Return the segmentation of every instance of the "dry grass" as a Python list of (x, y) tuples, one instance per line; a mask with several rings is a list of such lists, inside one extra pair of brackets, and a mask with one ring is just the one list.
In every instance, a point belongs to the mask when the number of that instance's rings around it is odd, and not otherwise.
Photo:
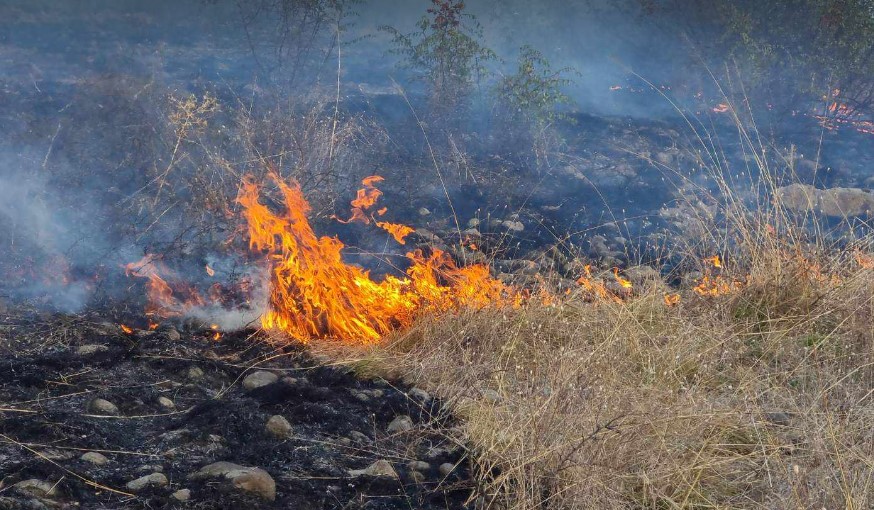
[(685, 295), (681, 306), (667, 307), (658, 291), (648, 292), (627, 303), (585, 303), (572, 299), (557, 307), (532, 306), (514, 311), (489, 310), (425, 321), (368, 352), (346, 353), (360, 372), (402, 377), (441, 395), (464, 420), (466, 437), (478, 474), (486, 483), (482, 496), (488, 508), (871, 508), (874, 459), (872, 360), (874, 272), (866, 269), (850, 274), (800, 317), (782, 304), (798, 301), (798, 284), (770, 287), (767, 300), (758, 286), (717, 299)]

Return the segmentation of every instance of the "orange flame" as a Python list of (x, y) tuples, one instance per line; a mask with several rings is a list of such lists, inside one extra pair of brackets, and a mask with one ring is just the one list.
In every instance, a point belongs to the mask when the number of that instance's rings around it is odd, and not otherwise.
[(215, 271), (207, 264), (206, 266), (205, 264), (205, 269), (208, 275), (211, 277), (215, 275)]
[(613, 268), (614, 277), (617, 282), (622, 288), (627, 289), (632, 289), (632, 282), (626, 279), (619, 275), (619, 269), (616, 267)]
[(386, 222), (377, 222), (376, 225), (391, 234), (397, 242), (404, 246), (405, 242), (405, 238), (416, 230), (413, 228), (405, 225)]
[(119, 324), (121, 330), (126, 334), (131, 334), (135, 331), (132, 328), (124, 324)]
[(681, 299), (680, 294), (676, 293), (670, 294), (664, 294), (664, 301), (665, 305), (670, 307), (675, 306), (680, 303)]
[(134, 276), (148, 279), (146, 286), (148, 302), (146, 309), (146, 315), (153, 315), (161, 317), (183, 316), (187, 311), (196, 306), (203, 306), (205, 302), (195, 289), (185, 286), (179, 289), (179, 293), (186, 296), (183, 300), (176, 297), (172, 288), (161, 274), (168, 275), (172, 273), (161, 263), (160, 256), (147, 254), (139, 261), (125, 265), (125, 271), (128, 276)]
[[(317, 236), (306, 218), (310, 208), (296, 182), (285, 183), (278, 175), (270, 174), (283, 196), (285, 210), (276, 214), (259, 201), (260, 187), (250, 177), (244, 180), (238, 199), (243, 208), (242, 214), (247, 222), (250, 248), (266, 253), (271, 276), (270, 307), (260, 320), (265, 328), (281, 330), (304, 341), (316, 338), (336, 338), (350, 341), (373, 342), (389, 331), (410, 325), (416, 316), (423, 311), (446, 312), (464, 307), (511, 306), (518, 301), (518, 292), (490, 276), (488, 267), (481, 265), (458, 268), (448, 255), (436, 249), (427, 257), (419, 250), (406, 254), (411, 263), (404, 277), (388, 275), (380, 281), (373, 280), (367, 270), (342, 262), (343, 243), (335, 238)], [(375, 176), (364, 180), (365, 188), (352, 204), (362, 208), (378, 195), (366, 189), (382, 178)]]

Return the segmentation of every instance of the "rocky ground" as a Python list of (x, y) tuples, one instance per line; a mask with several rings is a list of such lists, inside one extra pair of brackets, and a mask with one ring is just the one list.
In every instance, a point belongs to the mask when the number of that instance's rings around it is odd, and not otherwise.
[(473, 486), (453, 421), (426, 392), (381, 380), (360, 380), (346, 371), (321, 364), (299, 346), (272, 346), (247, 332), (227, 334), (216, 340), (214, 331), (163, 326), (154, 331), (122, 332), (118, 324), (68, 317), (10, 318), (8, 313), (0, 323), (0, 509), (91, 508), (95, 509), (174, 508), (227, 509), (293, 508), (442, 509), (464, 508)]

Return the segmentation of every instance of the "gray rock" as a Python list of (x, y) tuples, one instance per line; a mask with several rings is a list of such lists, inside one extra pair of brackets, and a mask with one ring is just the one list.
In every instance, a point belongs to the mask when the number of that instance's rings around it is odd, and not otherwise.
[(106, 465), (109, 461), (109, 459), (100, 453), (96, 452), (85, 452), (80, 458), (80, 460), (99, 466)]
[(524, 231), (524, 225), (519, 221), (515, 221), (507, 220), (502, 222), (502, 226), (512, 232), (520, 232)]
[(478, 228), (481, 223), (481, 220), (477, 218), (471, 218), (467, 223), (467, 227), (473, 229)]
[(494, 403), (499, 403), (502, 399), (500, 393), (494, 390), (490, 389), (484, 389), (480, 391), (482, 396), (487, 402)]
[(189, 380), (195, 381), (199, 380), (203, 378), (204, 374), (203, 370), (196, 366), (193, 366), (188, 369), (186, 376)]
[(426, 475), (419, 471), (411, 471), (410, 473), (410, 477), (416, 484), (420, 484), (424, 483), (427, 478)]
[(185, 502), (189, 500), (191, 496), (191, 491), (188, 489), (181, 489), (172, 493), (171, 497), (176, 500), (181, 502)]
[(809, 211), (816, 211), (830, 217), (857, 216), (870, 216), (874, 211), (874, 193), (858, 188), (840, 188), (818, 189), (812, 186), (797, 183), (786, 186), (777, 189), (775, 195), (788, 209), (798, 212)]
[(148, 487), (160, 487), (165, 486), (169, 483), (167, 477), (162, 473), (155, 472), (141, 477), (131, 481), (126, 484), (127, 489), (134, 491), (142, 490)]
[(173, 341), (177, 341), (181, 340), (181, 334), (173, 327), (169, 325), (164, 332), (164, 333), (168, 340)]
[(157, 400), (159, 405), (163, 408), (167, 410), (172, 410), (176, 407), (174, 402), (170, 399), (164, 396), (160, 396)]
[(419, 215), (422, 216), (427, 216), (431, 214), (431, 211), (428, 209), (424, 207), (421, 207), (418, 211)]
[(53, 497), (58, 495), (56, 485), (39, 479), (26, 479), (15, 484), (14, 487), (38, 497)]
[(79, 346), (76, 350), (76, 353), (81, 356), (85, 356), (94, 354), (100, 352), (108, 351), (108, 347), (104, 345), (94, 344), (87, 344)]
[(267, 432), (278, 438), (288, 438), (294, 433), (291, 425), (286, 418), (280, 415), (274, 415), (269, 418), (265, 427)]
[(234, 488), (257, 495), (266, 500), (274, 501), (276, 496), (276, 487), (274, 479), (263, 469), (255, 467), (247, 467), (229, 462), (217, 462), (203, 467), (196, 473), (188, 477), (195, 480), (214, 478), (224, 479), (230, 482)]
[(272, 384), (278, 380), (278, 376), (272, 372), (266, 371), (256, 371), (245, 377), (242, 384), (246, 390), (252, 390)]
[(366, 444), (371, 441), (369, 437), (361, 432), (356, 430), (352, 430), (348, 436), (350, 440), (356, 443), (362, 444)]
[(438, 469), (439, 473), (444, 477), (448, 477), (455, 469), (455, 465), (447, 462), (440, 465)]
[(412, 388), (409, 392), (409, 396), (415, 398), (424, 402), (431, 400), (430, 394), (426, 391), (419, 388)]
[(391, 433), (395, 433), (407, 431), (413, 429), (413, 423), (410, 417), (405, 415), (400, 415), (395, 418), (387, 427), (387, 432)]
[(109, 415), (117, 415), (119, 411), (116, 405), (112, 403), (107, 400), (101, 398), (97, 398), (92, 400), (88, 407), (91, 412), (96, 414)]
[(366, 468), (358, 470), (349, 470), (349, 475), (355, 477), (363, 476), (378, 477), (385, 477), (398, 478), (397, 473), (389, 462), (385, 460), (378, 460)]
[(429, 463), (423, 461), (413, 460), (415, 461), (410, 461), (407, 465), (410, 470), (417, 471), (428, 471), (431, 467)]

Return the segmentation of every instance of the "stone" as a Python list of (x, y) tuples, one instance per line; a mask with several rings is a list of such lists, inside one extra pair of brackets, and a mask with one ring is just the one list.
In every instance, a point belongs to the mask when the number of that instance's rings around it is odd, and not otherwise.
[(222, 478), (229, 481), (234, 488), (254, 494), (268, 501), (274, 501), (276, 496), (276, 487), (274, 479), (263, 469), (256, 467), (246, 467), (234, 463), (221, 461), (207, 465), (188, 477), (195, 480), (214, 478)]
[(430, 394), (426, 391), (419, 388), (412, 388), (409, 392), (409, 396), (416, 399), (420, 400), (424, 402), (431, 400)]
[(119, 411), (116, 405), (109, 401), (101, 398), (97, 398), (92, 400), (88, 407), (90, 411), (96, 414), (109, 415), (117, 415)]
[(512, 232), (520, 232), (524, 231), (524, 224), (518, 221), (507, 220), (502, 222), (502, 226), (508, 230)]
[(812, 186), (796, 183), (776, 189), (775, 194), (782, 204), (789, 209), (796, 212), (817, 211), (827, 216), (838, 217), (870, 216), (874, 211), (874, 193), (858, 188), (840, 188), (818, 189)]
[(191, 491), (188, 489), (181, 489), (172, 493), (171, 497), (176, 500), (181, 502), (185, 502), (189, 500), (191, 496)]
[(164, 334), (168, 340), (173, 341), (177, 341), (181, 340), (181, 335), (174, 327), (170, 326), (165, 329)]
[(791, 415), (784, 412), (778, 412), (769, 412), (765, 413), (765, 419), (769, 422), (773, 424), (786, 427), (790, 425)]
[(438, 469), (439, 473), (444, 477), (448, 477), (455, 469), (455, 465), (447, 462), (440, 465)]
[(477, 228), (481, 225), (481, 220), (477, 218), (471, 218), (467, 223), (467, 227), (470, 228)]
[(389, 462), (385, 460), (379, 460), (363, 469), (357, 470), (349, 470), (349, 475), (355, 477), (363, 476), (378, 477), (385, 477), (398, 478), (397, 473)]
[(418, 211), (419, 215), (422, 216), (427, 216), (431, 214), (431, 211), (428, 209), (424, 207), (421, 207)]
[(391, 433), (395, 433), (407, 431), (413, 429), (413, 423), (410, 417), (405, 415), (401, 415), (396, 417), (387, 427), (387, 432)]
[(256, 371), (245, 377), (242, 384), (245, 389), (250, 391), (259, 388), (275, 383), (278, 379), (278, 377), (275, 373), (267, 371)]
[(356, 430), (352, 430), (348, 435), (350, 440), (356, 443), (362, 444), (366, 444), (370, 442), (370, 438), (362, 432)]
[(431, 467), (428, 462), (415, 460), (414, 461), (410, 461), (407, 465), (410, 470), (417, 471), (428, 471)]
[(58, 495), (56, 485), (39, 479), (26, 479), (15, 484), (14, 487), (38, 497), (52, 497)]
[(109, 461), (109, 459), (100, 453), (96, 452), (85, 452), (80, 458), (80, 460), (99, 466), (106, 465)]
[(483, 398), (490, 403), (499, 403), (502, 399), (501, 395), (497, 391), (490, 389), (484, 389), (480, 391)]
[(189, 380), (195, 381), (203, 378), (204, 374), (203, 370), (196, 366), (193, 366), (188, 369), (186, 376)]
[(291, 436), (293, 432), (293, 430), (291, 425), (286, 418), (280, 415), (274, 415), (269, 418), (265, 427), (267, 432), (278, 438), (287, 438)]
[(426, 475), (419, 471), (411, 471), (410, 473), (410, 477), (413, 481), (414, 483), (419, 484), (420, 484), (424, 483), (427, 478)]
[(141, 477), (131, 481), (126, 484), (126, 488), (133, 491), (139, 491), (149, 487), (161, 487), (165, 486), (169, 483), (165, 474), (156, 472)]
[(172, 410), (176, 407), (174, 402), (170, 399), (164, 396), (160, 396), (157, 401), (159, 405), (163, 408), (167, 410)]
[(80, 345), (76, 350), (76, 353), (81, 356), (85, 356), (95, 354), (99, 352), (103, 352), (109, 350), (105, 345), (93, 344)]

